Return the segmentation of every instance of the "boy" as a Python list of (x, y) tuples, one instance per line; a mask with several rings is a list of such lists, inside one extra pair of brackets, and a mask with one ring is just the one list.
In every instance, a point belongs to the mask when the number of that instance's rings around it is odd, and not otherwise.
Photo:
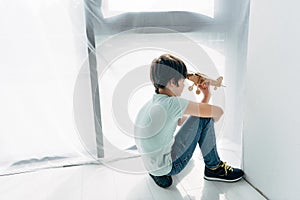
[[(214, 122), (219, 120), (223, 113), (223, 111), (220, 107), (208, 104), (211, 96), (209, 88), (209, 83), (204, 82), (198, 85), (204, 97), (201, 103), (192, 102), (179, 97), (183, 91), (184, 85), (184, 81), (187, 75), (187, 70), (183, 61), (169, 54), (164, 54), (152, 61), (150, 72), (150, 78), (155, 88), (156, 93), (150, 101), (144, 105), (137, 115), (134, 134), (137, 147), (141, 155), (144, 164), (150, 175), (157, 185), (164, 188), (171, 186), (172, 182), (172, 175), (178, 174), (188, 163), (198, 143), (202, 153), (205, 163), (204, 178), (207, 180), (212, 180), (230, 182), (234, 182), (240, 180), (245, 173), (240, 169), (233, 168), (220, 160), (216, 146), (216, 141), (214, 129)], [(174, 134), (178, 124), (181, 127), (175, 137)], [(185, 115), (191, 115), (187, 119)]]

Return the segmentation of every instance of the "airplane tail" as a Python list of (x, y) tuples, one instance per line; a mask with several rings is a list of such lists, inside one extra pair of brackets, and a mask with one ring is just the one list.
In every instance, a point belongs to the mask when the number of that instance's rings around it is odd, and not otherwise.
[(226, 86), (222, 84), (223, 78), (221, 75), (218, 79), (217, 77), (217, 81), (219, 85), (219, 87), (222, 86), (222, 87), (226, 87)]

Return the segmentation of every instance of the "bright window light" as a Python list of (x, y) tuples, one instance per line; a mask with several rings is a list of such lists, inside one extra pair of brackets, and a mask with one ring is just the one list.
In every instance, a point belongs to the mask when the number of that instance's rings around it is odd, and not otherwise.
[(150, 12), (173, 11), (186, 11), (193, 12), (205, 15), (212, 18), (214, 17), (214, 0), (149, 0), (145, 1), (139, 0), (102, 0), (102, 11), (105, 18), (115, 16), (123, 13), (130, 12)]

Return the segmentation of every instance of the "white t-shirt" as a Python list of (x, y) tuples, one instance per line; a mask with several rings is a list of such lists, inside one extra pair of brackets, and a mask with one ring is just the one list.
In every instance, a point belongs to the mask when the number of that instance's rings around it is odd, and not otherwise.
[(141, 154), (145, 167), (152, 175), (159, 176), (166, 175), (171, 171), (172, 167), (171, 149), (174, 142), (174, 133), (177, 127), (178, 119), (182, 117), (187, 106), (189, 101), (185, 99), (174, 96), (170, 97), (164, 94), (154, 94), (152, 99), (144, 105), (138, 114), (135, 123), (134, 136), (135, 134), (135, 140), (138, 150)]

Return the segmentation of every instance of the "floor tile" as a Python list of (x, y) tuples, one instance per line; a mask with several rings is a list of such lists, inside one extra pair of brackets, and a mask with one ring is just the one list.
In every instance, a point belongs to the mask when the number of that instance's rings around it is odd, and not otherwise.
[[(206, 181), (203, 177), (204, 173), (204, 163), (200, 151), (196, 150), (195, 154), (185, 169), (179, 174), (173, 177), (173, 185), (167, 189), (163, 189), (156, 185), (149, 175), (145, 173), (136, 174), (117, 171), (103, 165), (91, 165), (77, 166), (65, 168), (47, 169), (34, 172), (21, 174), (10, 176), (4, 176), (0, 177), (0, 200), (17, 200), (21, 199), (40, 200), (55, 200), (59, 199), (70, 200), (97, 200), (101, 199), (114, 200), (186, 200), (242, 200), (263, 200), (264, 198), (245, 181), (242, 180), (236, 183), (227, 183)], [(230, 160), (236, 160), (234, 153), (226, 150), (221, 150), (220, 154)]]
[(9, 200), (28, 199), (32, 200), (53, 199), (58, 199), (55, 197), (59, 197), (61, 199), (71, 199), (75, 200), (80, 199), (80, 191), (81, 185), (80, 181), (81, 177), (80, 173), (81, 169), (77, 167), (74, 167), (66, 169), (62, 168), (58, 169), (50, 169), (42, 170), (37, 172), (33, 172), (8, 176), (0, 177), (0, 200)]
[(191, 200), (229, 200), (224, 197), (223, 197), (221, 192), (213, 183), (213, 182), (204, 181), (202, 187), (200, 188), (195, 189), (187, 191), (188, 194)]
[(249, 185), (246, 181), (242, 179), (241, 181), (234, 183), (228, 183), (218, 182), (214, 182), (214, 184), (218, 189), (221, 193), (225, 195), (227, 199), (234, 200), (241, 200), (239, 199), (248, 200), (265, 200), (265, 198), (261, 195)]
[(115, 184), (115, 191), (117, 194), (117, 198), (118, 200), (125, 199), (131, 200), (148, 199), (152, 199), (152, 195), (151, 191), (148, 186), (148, 175), (146, 174), (133, 174), (121, 172), (114, 172)]
[(115, 187), (116, 183), (111, 170), (103, 166), (85, 166), (87, 167), (83, 167), (82, 176), (82, 185), (80, 189), (82, 190), (82, 199), (80, 200), (95, 200), (104, 199), (117, 200), (117, 194), (115, 191)]

